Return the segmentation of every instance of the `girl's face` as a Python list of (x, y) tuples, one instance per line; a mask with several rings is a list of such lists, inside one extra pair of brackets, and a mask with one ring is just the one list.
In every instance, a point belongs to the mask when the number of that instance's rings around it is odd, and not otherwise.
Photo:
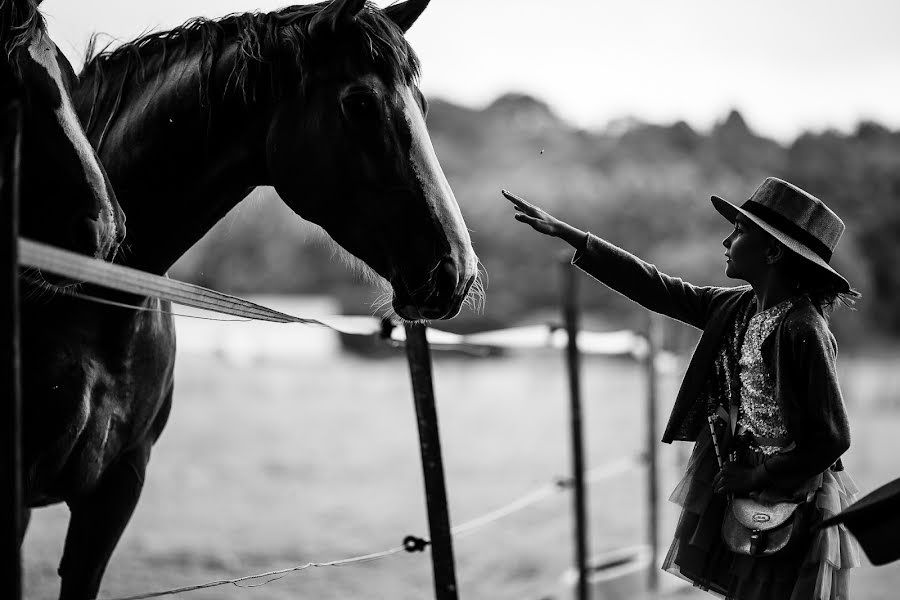
[(730, 278), (744, 280), (751, 283), (759, 281), (761, 277), (770, 266), (769, 255), (773, 240), (769, 234), (748, 219), (739, 214), (736, 218), (733, 231), (723, 242), (725, 248), (726, 264), (725, 275)]

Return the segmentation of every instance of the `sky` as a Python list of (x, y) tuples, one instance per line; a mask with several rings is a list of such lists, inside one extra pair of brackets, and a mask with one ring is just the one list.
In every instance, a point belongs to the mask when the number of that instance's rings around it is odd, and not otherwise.
[[(895, 0), (631, 0), (433, 0), (407, 36), (422, 62), (421, 90), (428, 95), (479, 109), (507, 91), (528, 93), (548, 103), (560, 117), (582, 128), (601, 129), (614, 120), (629, 117), (665, 125), (681, 119), (703, 132), (736, 107), (754, 131), (787, 143), (803, 131), (833, 129), (850, 132), (861, 119), (873, 120), (900, 130), (900, 3)], [(150, 30), (169, 29), (194, 16), (218, 17), (233, 12), (276, 9), (286, 5), (285, 0), (44, 0), (42, 7), (52, 38), (79, 71), (90, 34), (100, 31), (124, 42)], [(393, 0), (376, 0), (382, 8)]]

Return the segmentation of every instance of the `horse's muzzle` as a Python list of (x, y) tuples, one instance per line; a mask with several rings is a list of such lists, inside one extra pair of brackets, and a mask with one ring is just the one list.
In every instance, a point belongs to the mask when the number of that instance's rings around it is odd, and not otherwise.
[(449, 258), (443, 258), (431, 274), (428, 281), (410, 292), (406, 285), (396, 285), (392, 282), (395, 293), (393, 304), (394, 309), (401, 318), (408, 320), (444, 320), (452, 318), (458, 314), (472, 284), (475, 279), (474, 275), (467, 277), (465, 281), (460, 281), (460, 274), (456, 262)]

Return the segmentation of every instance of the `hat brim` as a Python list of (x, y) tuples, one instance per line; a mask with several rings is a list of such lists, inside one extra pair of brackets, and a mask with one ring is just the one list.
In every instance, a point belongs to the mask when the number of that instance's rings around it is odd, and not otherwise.
[(737, 215), (742, 215), (768, 233), (793, 252), (824, 270), (826, 274), (841, 286), (843, 292), (849, 292), (851, 287), (848, 281), (828, 264), (824, 259), (800, 242), (769, 224), (763, 220), (720, 197), (712, 195), (711, 201), (715, 209), (729, 222), (734, 223)]

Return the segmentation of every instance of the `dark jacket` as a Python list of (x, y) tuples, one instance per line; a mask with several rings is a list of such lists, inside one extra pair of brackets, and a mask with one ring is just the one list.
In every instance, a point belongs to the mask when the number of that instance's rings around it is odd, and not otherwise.
[[(762, 345), (761, 353), (770, 373), (774, 373), (776, 395), (793, 445), (771, 457), (761, 467), (773, 486), (785, 489), (800, 487), (833, 465), (850, 446), (850, 432), (835, 369), (837, 346), (824, 318), (808, 299), (800, 298)], [(666, 443), (676, 440), (695, 441), (701, 427), (706, 426), (706, 407), (699, 401), (725, 330), (742, 308), (756, 301), (751, 286), (730, 287), (696, 286), (660, 272), (656, 267), (589, 233), (584, 248), (575, 253), (572, 263), (609, 287), (652, 311), (680, 320), (703, 331), (685, 374), (662, 439)]]

